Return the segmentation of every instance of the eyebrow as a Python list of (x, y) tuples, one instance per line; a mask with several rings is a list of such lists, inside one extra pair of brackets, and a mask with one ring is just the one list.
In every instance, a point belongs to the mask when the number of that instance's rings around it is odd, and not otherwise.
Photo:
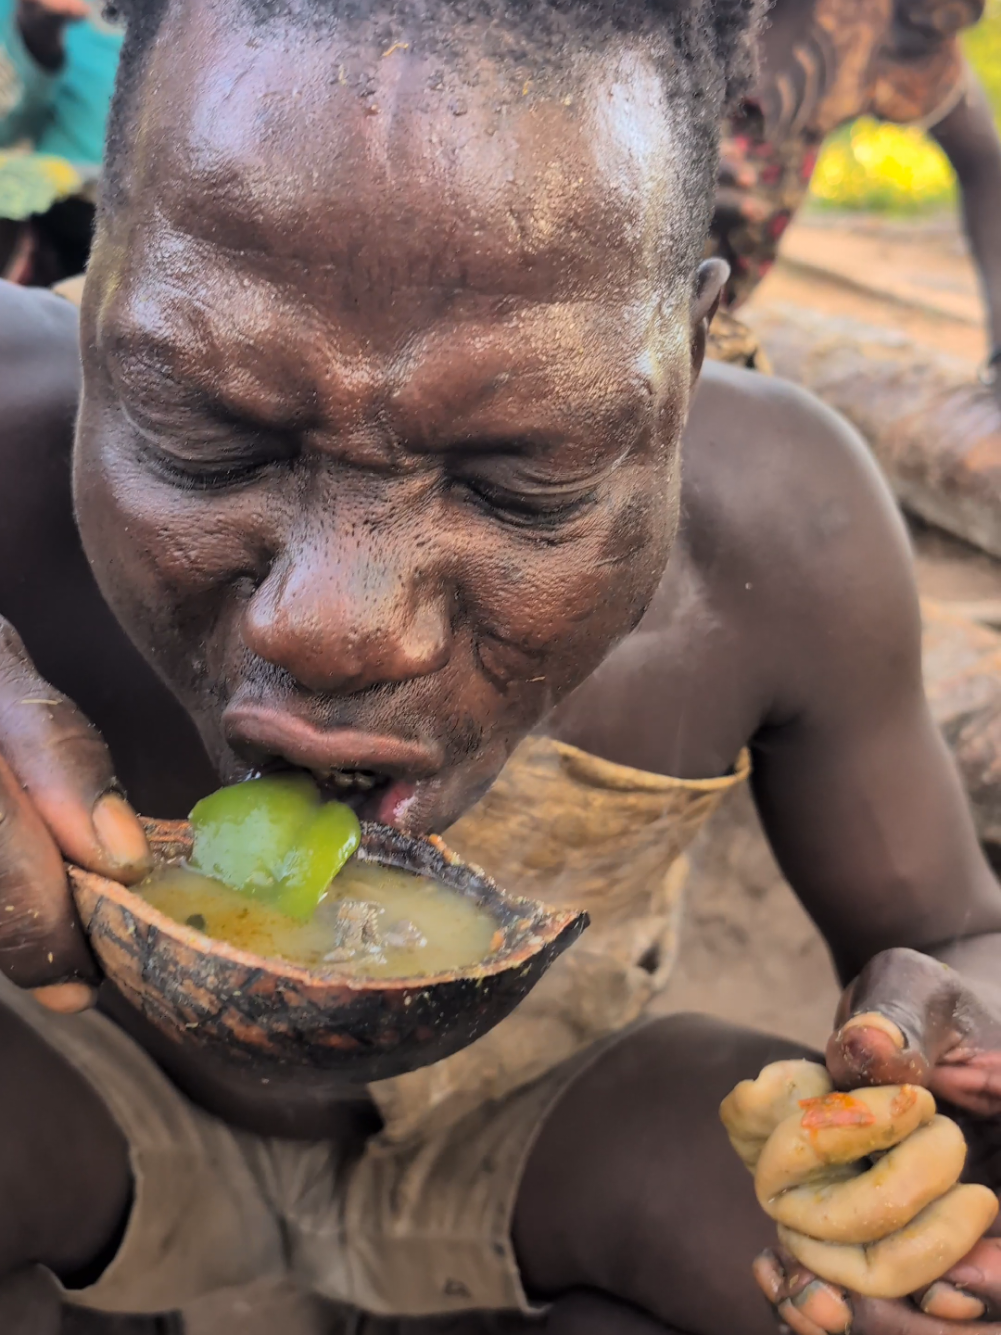
[[(377, 382), (372, 404), (388, 435), (417, 453), (533, 453), (584, 434), (584, 422), (619, 431), (641, 425), (652, 402), (648, 384), (631, 368), (623, 383), (595, 385), (592, 375), (583, 375), (573, 396), (557, 392), (555, 374), (565, 381), (566, 362), (555, 366), (545, 360), (546, 328), (537, 342), (522, 329), (506, 332), (515, 340), (510, 350), (485, 338), (460, 373), (449, 356), (457, 338), (476, 343), (476, 332), (501, 335), (504, 328), (481, 316), (461, 330), (430, 331), (424, 349), (396, 380), (390, 354), (381, 407)], [(129, 394), (164, 391), (187, 398), (190, 407), (285, 431), (340, 430), (331, 408), (352, 398), (350, 369), (339, 370), (335, 337), (308, 340), (299, 319), (297, 337), (283, 344), (274, 336), (263, 343), (241, 331), (236, 318), (226, 321), (226, 302), (209, 309), (186, 293), (174, 294), (162, 303), (155, 298), (140, 311), (131, 303), (109, 316), (101, 338), (113, 383)], [(222, 367), (221, 374), (208, 373), (211, 365)]]

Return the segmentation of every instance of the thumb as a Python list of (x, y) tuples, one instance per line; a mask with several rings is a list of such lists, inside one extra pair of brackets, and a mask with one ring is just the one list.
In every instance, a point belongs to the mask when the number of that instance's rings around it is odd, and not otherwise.
[(843, 994), (836, 1017), (836, 1029), (827, 1043), (826, 1060), (833, 1079), (842, 1089), (866, 1085), (908, 1083), (928, 1085), (935, 1064), (975, 1038), (978, 1030), (992, 1024), (988, 1015), (954, 970), (934, 959), (911, 949), (897, 948), (875, 956)]

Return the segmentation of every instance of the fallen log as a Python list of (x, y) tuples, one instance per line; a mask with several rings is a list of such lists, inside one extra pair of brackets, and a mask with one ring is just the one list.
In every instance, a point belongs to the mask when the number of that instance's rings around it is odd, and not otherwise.
[(795, 306), (777, 305), (740, 313), (761, 341), (775, 373), (804, 386), (849, 419), (868, 441), (902, 507), (995, 556), (1001, 557), (1001, 409), (992, 391), (975, 382), (967, 362), (917, 344), (898, 333), (845, 318), (829, 316)]

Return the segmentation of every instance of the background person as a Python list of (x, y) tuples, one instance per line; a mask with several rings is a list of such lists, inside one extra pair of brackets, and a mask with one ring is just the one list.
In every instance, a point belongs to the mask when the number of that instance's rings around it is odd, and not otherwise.
[(106, 122), (122, 40), (121, 27), (103, 18), (98, 0), (0, 0), (0, 150), (0, 208), (0, 272), (14, 282), (47, 285), (84, 270), (93, 227), (93, 189), (99, 174)]
[(991, 107), (961, 49), (958, 34), (979, 20), (984, 9), (980, 0), (776, 0), (759, 37), (760, 73), (754, 90), (724, 125), (717, 199), (711, 230), (710, 252), (726, 259), (732, 269), (710, 353), (752, 366), (761, 353), (753, 334), (725, 314), (740, 308), (773, 264), (785, 228), (806, 199), (817, 156), (824, 139), (839, 126), (867, 114), (887, 121), (925, 127), (942, 147), (956, 171), (966, 232), (983, 287), (989, 335), (988, 369), (1001, 348), (1001, 146)]

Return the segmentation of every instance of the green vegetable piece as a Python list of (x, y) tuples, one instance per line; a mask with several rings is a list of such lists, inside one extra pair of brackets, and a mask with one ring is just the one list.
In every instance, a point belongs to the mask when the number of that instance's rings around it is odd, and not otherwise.
[(338, 802), (323, 803), (315, 783), (308, 775), (296, 774), (261, 778), (223, 788), (198, 802), (190, 814), (195, 841), (190, 865), (196, 870), (243, 893), (258, 896), (295, 919), (307, 920), (325, 895), (328, 886), (360, 843), (360, 824), (352, 809)]
[(281, 892), (276, 902), (278, 907), (291, 917), (304, 920), (310, 917), (325, 894), (330, 884), (359, 845), (361, 834), (359, 821), (353, 809), (342, 803), (331, 801), (321, 806), (304, 832), (289, 851), (283, 863), (280, 879)]

